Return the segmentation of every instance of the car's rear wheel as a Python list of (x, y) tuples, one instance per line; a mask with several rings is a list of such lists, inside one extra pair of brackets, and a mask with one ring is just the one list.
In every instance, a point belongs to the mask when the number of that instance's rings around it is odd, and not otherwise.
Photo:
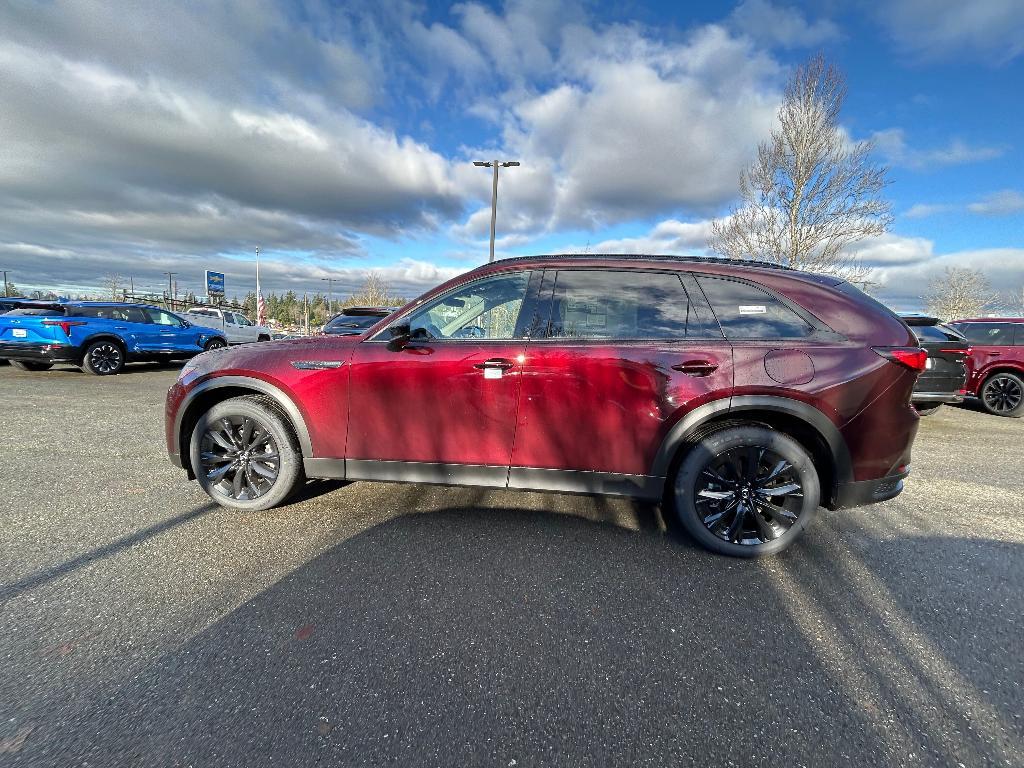
[(283, 416), (264, 397), (246, 396), (227, 400), (217, 404), (199, 418), (191, 436), (190, 447), (191, 466), (201, 486), (220, 505), (232, 509), (255, 511), (271, 508), (283, 502), (302, 480), (301, 455), (291, 428)]
[(816, 516), (820, 497), (819, 479), (811, 456), (798, 442), (783, 434), (760, 426), (751, 425), (726, 428), (706, 436), (693, 446), (681, 463), (672, 488), (675, 511), (683, 527), (703, 546), (715, 552), (738, 557), (756, 557), (780, 552), (799, 537)]
[(123, 349), (115, 342), (107, 340), (100, 340), (89, 345), (84, 354), (82, 364), (82, 370), (95, 375), (112, 375), (117, 374), (123, 369), (125, 361), (125, 354)]
[(221, 339), (217, 338), (213, 338), (206, 343), (204, 347), (204, 351), (210, 351), (225, 348), (227, 345), (225, 341)]
[(1024, 416), (1024, 379), (1012, 373), (1002, 372), (993, 375), (985, 381), (980, 392), (980, 401), (984, 409), (995, 415), (1010, 417), (1019, 417)]
[(49, 370), (54, 364), (50, 363), (31, 361), (15, 361), (10, 361), (10, 363), (14, 368), (24, 371), (42, 371)]
[(920, 416), (923, 417), (929, 416), (939, 411), (943, 404), (941, 403), (929, 403), (925, 404), (915, 405), (915, 408)]

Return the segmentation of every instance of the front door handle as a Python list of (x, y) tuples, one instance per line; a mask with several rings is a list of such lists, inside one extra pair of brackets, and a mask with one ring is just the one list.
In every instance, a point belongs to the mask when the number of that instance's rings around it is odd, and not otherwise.
[(708, 360), (692, 360), (671, 366), (673, 370), (678, 371), (690, 376), (699, 377), (704, 377), (710, 375), (718, 368), (718, 364), (712, 362)]
[(512, 368), (514, 364), (511, 360), (499, 358), (493, 358), (473, 365), (478, 369), (489, 370), (499, 370), (504, 371)]

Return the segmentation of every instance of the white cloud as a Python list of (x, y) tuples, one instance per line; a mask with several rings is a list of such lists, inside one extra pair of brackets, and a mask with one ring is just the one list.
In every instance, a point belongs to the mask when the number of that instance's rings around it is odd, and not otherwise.
[(956, 206), (949, 204), (931, 204), (919, 203), (913, 205), (902, 214), (906, 218), (924, 218), (950, 211), (955, 210)]
[(946, 267), (964, 267), (982, 270), (991, 285), (1009, 293), (1019, 293), (1024, 283), (1024, 248), (991, 248), (944, 253), (916, 263), (880, 268), (872, 277), (882, 286), (875, 292), (878, 297), (897, 310), (919, 310), (924, 308), (923, 296), (930, 278), (938, 274)]
[(816, 46), (836, 40), (840, 37), (839, 28), (829, 19), (820, 19), (810, 23), (799, 10), (791, 6), (776, 5), (766, 0), (746, 0), (735, 8), (730, 17), (732, 24), (740, 31), (763, 43), (787, 48)]
[(1024, 52), (1024, 4), (1017, 0), (980, 0), (976, 2), (965, 2), (961, 0), (890, 0), (877, 4), (876, 15), (898, 46), (911, 55), (923, 59), (958, 59), (967, 56), (1000, 64), (1010, 61)]
[(880, 154), (891, 164), (917, 170), (926, 170), (938, 167), (980, 162), (997, 158), (1005, 154), (1007, 148), (999, 146), (972, 146), (959, 139), (953, 139), (946, 146), (925, 150), (913, 148), (907, 142), (905, 131), (901, 128), (890, 128), (873, 133), (872, 137)]
[(981, 200), (968, 204), (967, 208), (970, 212), (983, 215), (1000, 216), (1009, 215), (1024, 212), (1024, 194), (1016, 190), (1008, 189), (989, 194)]

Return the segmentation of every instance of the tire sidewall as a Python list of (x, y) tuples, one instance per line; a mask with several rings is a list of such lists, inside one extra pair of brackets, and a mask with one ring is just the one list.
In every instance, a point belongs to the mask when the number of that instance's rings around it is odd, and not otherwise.
[[(302, 457), (291, 429), (283, 417), (274, 409), (253, 397), (243, 397), (222, 401), (200, 416), (189, 439), (189, 453), (191, 466), (201, 487), (219, 506), (240, 511), (258, 511), (265, 510), (283, 503), (298, 485), (302, 474)], [(225, 416), (243, 416), (253, 419), (270, 433), (277, 444), (280, 458), (280, 467), (276, 484), (264, 495), (251, 501), (237, 500), (226, 497), (214, 490), (205, 478), (200, 459), (201, 439), (206, 429)]]
[[(693, 446), (682, 461), (673, 481), (672, 492), (675, 511), (680, 523), (693, 538), (704, 547), (717, 553), (739, 557), (758, 557), (779, 553), (797, 540), (816, 517), (820, 499), (820, 481), (811, 456), (801, 445), (787, 435), (762, 427), (751, 426), (726, 428), (706, 436)], [(725, 541), (711, 532), (704, 524), (695, 504), (694, 493), (699, 475), (712, 459), (730, 449), (749, 446), (764, 447), (780, 455), (793, 465), (803, 486), (804, 504), (796, 522), (778, 539), (758, 545), (744, 545)]]
[[(125, 348), (118, 343), (111, 340), (102, 339), (89, 344), (84, 353), (81, 366), (84, 371), (97, 376), (116, 375), (123, 371), (126, 361), (126, 355)], [(117, 347), (121, 353), (120, 364), (114, 369), (106, 372), (97, 370), (92, 367), (90, 358), (94, 348), (106, 345), (111, 345)]]
[(221, 339), (217, 338), (208, 341), (204, 347), (204, 352), (227, 348), (227, 343)]
[(1003, 417), (1018, 418), (1024, 416), (1024, 399), (1014, 410), (1003, 412), (997, 411), (990, 408), (985, 398), (985, 394), (989, 387), (997, 380), (1001, 378), (1008, 378), (1014, 380), (1024, 391), (1024, 378), (1013, 373), (1005, 372), (1000, 372), (992, 375), (984, 382), (979, 393), (979, 399), (983, 409), (990, 414)]

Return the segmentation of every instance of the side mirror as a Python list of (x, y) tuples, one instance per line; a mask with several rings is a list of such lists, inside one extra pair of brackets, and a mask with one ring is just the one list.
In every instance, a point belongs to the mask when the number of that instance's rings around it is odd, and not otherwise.
[(392, 350), (398, 350), (404, 347), (411, 337), (411, 326), (407, 323), (400, 323), (388, 327), (388, 331), (390, 338), (388, 344), (388, 348)]
[(186, 328), (192, 327), (192, 323), (188, 320), (182, 319), (181, 322), (181, 327)]

